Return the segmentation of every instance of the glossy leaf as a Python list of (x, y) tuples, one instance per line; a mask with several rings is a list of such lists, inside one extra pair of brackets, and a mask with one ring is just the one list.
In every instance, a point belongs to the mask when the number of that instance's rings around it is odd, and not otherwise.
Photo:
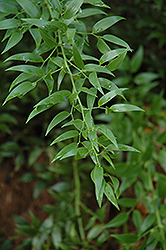
[(94, 122), (90, 111), (86, 113), (85, 118), (85, 122), (87, 126), (88, 130), (89, 130), (93, 129), (94, 125)]
[(45, 28), (45, 27), (49, 26), (50, 22), (51, 21), (47, 21), (43, 19), (31, 18), (23, 18), (21, 19), (29, 24), (34, 25), (41, 28)]
[(112, 26), (119, 21), (124, 19), (123, 17), (117, 16), (110, 16), (112, 17), (107, 17), (102, 19), (95, 24), (92, 29), (92, 32), (95, 33), (99, 33), (107, 29)]
[(48, 105), (42, 105), (37, 107), (32, 111), (28, 117), (27, 121), (25, 122), (27, 123), (34, 117), (42, 112), (43, 112), (48, 109), (52, 107), (54, 105), (52, 104)]
[(153, 224), (155, 223), (156, 219), (155, 214), (152, 214), (152, 213), (148, 215), (143, 222), (140, 228), (140, 232), (143, 233), (149, 229), (150, 229)]
[(111, 50), (106, 53), (101, 57), (99, 61), (100, 61), (101, 64), (106, 62), (109, 61), (113, 60), (115, 58), (127, 50), (123, 49), (114, 49), (116, 50)]
[(44, 71), (41, 69), (35, 66), (31, 65), (15, 65), (17, 66), (13, 66), (7, 69), (7, 71), (11, 70), (16, 71), (22, 71), (22, 72), (31, 74), (39, 76), (44, 76)]
[(73, 56), (75, 64), (81, 69), (84, 69), (84, 65), (83, 61), (81, 57), (81, 55), (76, 45), (77, 44), (73, 44)]
[(136, 243), (138, 240), (138, 236), (134, 234), (120, 234), (122, 235), (118, 234), (112, 234), (111, 236), (116, 239), (122, 243), (129, 244)]
[(128, 104), (117, 104), (113, 105), (109, 108), (114, 112), (122, 112), (137, 111), (144, 111), (144, 110), (134, 105)]
[(47, 135), (52, 129), (54, 127), (62, 121), (66, 119), (66, 118), (70, 116), (70, 115), (67, 111), (63, 111), (61, 112), (54, 117), (50, 123), (47, 129), (46, 134)]
[(89, 141), (90, 139), (91, 143), (98, 153), (99, 151), (98, 142), (97, 131), (94, 129), (89, 132), (88, 133)]
[(116, 89), (114, 90), (113, 90), (109, 92), (100, 98), (98, 102), (98, 106), (101, 106), (113, 99), (114, 97), (118, 95), (124, 90), (126, 89)]
[(92, 90), (85, 87), (82, 87), (81, 90), (81, 92), (84, 92), (90, 95), (97, 97), (95, 93), (92, 91), (90, 91)]
[(91, 178), (95, 185), (95, 188), (96, 198), (100, 208), (102, 203), (103, 198), (103, 194), (105, 185), (105, 180), (104, 182), (103, 174), (104, 172), (102, 167), (100, 167), (96, 166), (92, 171), (91, 174)]
[(102, 40), (104, 39), (98, 38), (97, 46), (99, 50), (102, 54), (104, 54), (110, 51), (111, 50), (109, 46)]
[(103, 2), (104, 1), (98, 0), (84, 0), (84, 3), (88, 3), (94, 6), (107, 8), (111, 8)]
[(63, 80), (66, 73), (67, 72), (63, 69), (62, 69), (59, 74), (58, 76), (57, 83), (57, 90), (61, 89), (60, 88), (60, 86)]
[(103, 39), (110, 42), (123, 47), (128, 48), (131, 52), (131, 49), (129, 45), (123, 40), (118, 37), (117, 37), (113, 35), (107, 34), (103, 36)]
[(110, 129), (109, 129), (104, 125), (98, 125), (98, 129), (113, 143), (118, 150), (118, 145), (115, 137)]
[(110, 202), (119, 210), (119, 207), (116, 199), (111, 186), (107, 183), (105, 185), (104, 193)]
[(113, 168), (114, 170), (115, 168), (115, 167), (109, 155), (104, 152), (103, 151), (102, 155), (105, 159)]
[(99, 9), (95, 8), (86, 8), (81, 11), (81, 12), (78, 16), (78, 18), (84, 18), (90, 16), (102, 14), (106, 15), (107, 14), (103, 11)]
[(2, 54), (6, 52), (20, 42), (23, 36), (22, 32), (20, 31), (16, 31), (13, 33), (12, 34), (9, 39), (2, 53)]
[(105, 227), (108, 228), (119, 227), (125, 223), (126, 223), (129, 217), (127, 213), (123, 212), (119, 214), (115, 217), (108, 223), (107, 223)]
[(80, 0), (74, 1), (76, 0), (72, 0), (68, 3), (64, 16), (65, 19), (69, 19), (75, 15), (77, 13), (84, 1), (85, 0)]
[(41, 37), (39, 30), (36, 28), (30, 28), (29, 31), (32, 36), (34, 40), (36, 45), (36, 49), (38, 49), (41, 43), (42, 38)]
[(104, 93), (102, 89), (99, 81), (97, 75), (96, 71), (93, 71), (89, 76), (89, 80), (92, 85), (104, 95)]
[(87, 239), (91, 240), (95, 238), (103, 231), (104, 227), (105, 226), (98, 224), (100, 225), (95, 225), (95, 226), (91, 228), (87, 235)]
[(66, 90), (62, 90), (55, 92), (47, 97), (43, 99), (35, 105), (35, 107), (43, 105), (54, 105), (59, 102), (65, 102), (67, 98), (70, 94), (70, 91)]
[(54, 85), (54, 79), (51, 74), (51, 72), (48, 74), (47, 75), (44, 79), (44, 80), (46, 84), (48, 89), (49, 95), (52, 93)]
[(13, 89), (7, 97), (4, 102), (3, 105), (8, 101), (16, 97), (20, 97), (19, 98), (23, 97), (26, 93), (30, 91), (36, 87), (36, 85), (31, 83), (32, 82), (24, 82), (22, 83), (18, 86)]
[(49, 33), (39, 28), (39, 31), (43, 40), (47, 45), (51, 47), (55, 47), (55, 49), (58, 45), (58, 44), (55, 39), (56, 38), (54, 38), (48, 34)]
[(77, 154), (77, 143), (75, 142), (72, 143), (66, 146), (61, 150), (57, 153), (55, 157), (52, 161), (53, 162), (59, 159), (61, 160), (75, 155)]
[(86, 64), (84, 70), (88, 72), (93, 72), (95, 70), (97, 72), (108, 74), (112, 76), (114, 76), (114, 74), (109, 70), (103, 66), (100, 66), (96, 64)]
[(108, 64), (106, 68), (111, 71), (113, 71), (117, 69), (121, 65), (125, 58), (127, 53), (127, 50), (126, 50), (120, 54), (119, 55), (119, 56)]
[(31, 1), (27, 0), (16, 0), (29, 16), (33, 17), (37, 17), (36, 18), (40, 16), (40, 13), (36, 7)]
[(10, 29), (14, 28), (18, 28), (19, 24), (20, 26), (20, 21), (16, 19), (8, 19), (0, 21), (0, 30)]
[(32, 77), (34, 74), (25, 73), (21, 73), (20, 76), (19, 74), (17, 78), (16, 76), (16, 78), (11, 84), (9, 91), (11, 91), (11, 89), (17, 85), (17, 84), (26, 80)]
[(96, 57), (88, 55), (82, 54), (81, 55), (82, 59), (85, 60), (90, 60), (99, 61)]
[(62, 12), (62, 8), (61, 4), (59, 0), (49, 0), (50, 5), (52, 6), (54, 10), (60, 13)]
[(89, 90), (95, 94), (93, 96), (90, 94), (87, 95), (87, 104), (88, 108), (92, 109), (95, 101), (96, 93), (97, 95), (97, 90), (94, 88), (90, 88)]
[(18, 53), (20, 54), (16, 54), (9, 57), (5, 60), (5, 62), (11, 60), (19, 60), (27, 62), (43, 62), (43, 58), (40, 56), (34, 53)]
[(140, 153), (141, 152), (133, 147), (126, 145), (122, 144), (118, 144), (119, 150), (123, 151), (127, 151)]
[[(78, 136), (78, 131), (74, 130), (70, 130), (70, 131), (65, 132), (56, 138), (50, 145), (51, 146), (56, 143), (61, 141), (76, 137)], [(65, 112), (64, 110), (63, 112)]]
[(1, 1), (0, 4), (0, 12), (3, 12), (9, 14), (7, 15), (12, 14), (17, 14), (18, 12), (17, 7), (12, 4), (10, 4), (4, 1)]

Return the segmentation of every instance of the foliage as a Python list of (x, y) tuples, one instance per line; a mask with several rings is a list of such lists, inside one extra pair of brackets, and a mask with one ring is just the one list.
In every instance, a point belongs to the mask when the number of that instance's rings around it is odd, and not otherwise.
[[(15, 97), (21, 98), (30, 91), (37, 91), (43, 89), (42, 95), (34, 95), (38, 102), (28, 117), (27, 122), (37, 115), (51, 108), (53, 108), (45, 113), (54, 116), (46, 130), (46, 135), (51, 134), (51, 139), (56, 135), (51, 144), (55, 146), (51, 149), (43, 149), (51, 155), (54, 151), (53, 163), (46, 168), (35, 163), (42, 150), (38, 147), (29, 155), (29, 166), (34, 165), (38, 183), (34, 191), (34, 197), (37, 197), (44, 187), (48, 187), (48, 192), (56, 199), (55, 206), (46, 205), (42, 208), (48, 213), (48, 218), (42, 222), (30, 212), (31, 222), (15, 215), (15, 220), (17, 224), (17, 233), (28, 237), (18, 249), (31, 249), (31, 245), (36, 249), (102, 249), (103, 243), (116, 241), (124, 249), (143, 249), (165, 249), (165, 210), (163, 186), (165, 186), (165, 175), (157, 172), (156, 168), (159, 162), (164, 170), (165, 147), (162, 145), (165, 132), (161, 134), (157, 131), (157, 141), (155, 127), (156, 117), (160, 129), (165, 125), (164, 116), (159, 110), (165, 107), (162, 94), (159, 96), (154, 94), (152, 109), (148, 106), (151, 97), (147, 98), (149, 91), (157, 86), (159, 75), (152, 73), (139, 71), (143, 60), (143, 49), (141, 45), (130, 61), (126, 54), (131, 49), (127, 43), (115, 35), (105, 34), (108, 29), (124, 18), (117, 16), (109, 16), (98, 7), (110, 8), (101, 1), (61, 1), (55, 0), (45, 1), (13, 0), (13, 5), (8, 6), (10, 1), (6, 1), (1, 6), (1, 16), (0, 29), (7, 29), (3, 39), (8, 41), (2, 53), (7, 53), (26, 36), (35, 44), (32, 52), (17, 53), (6, 58), (7, 64), (12, 60), (25, 62), (20, 65), (10, 66), (8, 70), (21, 72), (11, 84), (9, 94), (4, 103), (9, 102)], [(90, 171), (94, 183), (97, 202), (100, 208), (95, 211), (88, 208), (89, 203), (88, 194), (93, 192), (92, 182), (87, 177)], [(108, 202), (103, 195), (104, 194), (108, 199), (120, 212), (111, 220), (107, 213)], [(146, 116), (141, 112), (129, 112), (131, 111), (143, 111), (133, 104), (142, 105), (146, 99)], [(33, 174), (23, 176), (22, 181), (30, 181), (36, 178)], [(134, 187), (133, 198), (127, 198), (127, 188)], [(89, 52), (94, 45), (99, 57), (92, 56)], [(88, 19), (94, 15), (97, 20), (89, 27)], [(127, 223), (133, 220), (134, 230), (126, 229)], [(120, 77), (114, 78), (113, 71), (119, 67)], [(127, 102), (123, 92), (126, 91), (127, 100), (131, 99), (131, 104)], [(143, 153), (138, 154), (138, 150), (126, 144), (133, 145)], [(131, 82), (131, 92), (126, 89)], [(41, 114), (49, 120), (50, 115)], [(28, 94), (29, 98), (33, 97), (32, 92)], [(30, 106), (35, 104), (29, 99)], [(119, 233), (122, 226), (123, 235)], [(41, 138), (38, 145), (45, 139)], [(120, 98), (125, 101), (119, 103)], [(159, 156), (156, 150), (160, 149)], [(105, 204), (101, 206), (104, 198)], [(52, 185), (54, 178), (56, 182)], [(102, 15), (107, 15), (103, 19)], [(85, 197), (81, 196), (82, 192)]]

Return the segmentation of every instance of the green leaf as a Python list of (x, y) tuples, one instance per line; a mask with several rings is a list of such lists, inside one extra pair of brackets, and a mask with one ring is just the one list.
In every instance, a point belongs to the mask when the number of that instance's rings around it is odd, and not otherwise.
[(125, 18), (118, 16), (110, 16), (112, 17), (107, 17), (102, 19), (95, 24), (92, 29), (92, 32), (95, 33), (99, 33), (107, 29), (112, 26), (119, 21), (125, 19)]
[(102, 155), (105, 159), (113, 168), (114, 170), (115, 168), (115, 167), (109, 155), (104, 152), (102, 152)]
[(39, 30), (36, 28), (30, 28), (29, 31), (32, 36), (34, 40), (36, 45), (36, 46), (37, 51), (41, 43), (42, 38), (41, 37)]
[(41, 28), (48, 27), (52, 22), (44, 20), (45, 19), (30, 18), (23, 18), (21, 19), (29, 24), (34, 25)]
[(78, 18), (84, 18), (90, 16), (102, 14), (106, 15), (107, 14), (103, 11), (99, 9), (95, 8), (86, 8), (82, 10), (81, 13), (78, 14)]
[(9, 39), (2, 53), (2, 54), (6, 52), (20, 42), (23, 36), (22, 32), (20, 31), (16, 31), (13, 33), (12, 34)]
[(109, 92), (100, 98), (98, 102), (98, 106), (101, 106), (113, 99), (114, 97), (122, 93), (123, 90), (125, 90), (125, 88), (123, 89), (116, 89)]
[(85, 60), (90, 60), (99, 61), (97, 58), (89, 55), (81, 54), (82, 59)]
[(125, 223), (126, 223), (129, 217), (127, 213), (123, 212), (119, 214), (115, 217), (108, 223), (105, 225), (105, 228), (111, 228), (116, 227), (114, 228), (119, 227)]
[(133, 147), (126, 145), (122, 144), (118, 144), (119, 150), (122, 151), (127, 151), (140, 153), (141, 152)]
[(51, 47), (55, 47), (55, 49), (58, 45), (58, 44), (55, 39), (56, 38), (54, 38), (48, 34), (49, 33), (39, 28), (39, 31), (43, 40), (47, 45)]
[(62, 66), (63, 68), (64, 63), (64, 59), (60, 57), (56, 56), (58, 57), (52, 57), (51, 60), (52, 62), (61, 68)]
[(47, 73), (47, 75), (44, 79), (45, 83), (46, 83), (49, 93), (49, 95), (52, 93), (54, 85), (54, 79), (51, 74), (51, 73), (50, 71), (48, 75)]
[(94, 95), (88, 94), (87, 97), (87, 104), (88, 108), (92, 109), (95, 101), (96, 93), (97, 95), (97, 90), (96, 89), (92, 87), (92, 88), (89, 89), (90, 91), (94, 93)]
[(134, 208), (137, 202), (135, 198), (122, 198), (118, 200), (118, 204), (121, 206), (126, 207)]
[(88, 3), (94, 6), (107, 8), (111, 8), (103, 2), (104, 1), (98, 0), (84, 0), (84, 3)]
[[(74, 130), (70, 130), (70, 131), (65, 132), (56, 138), (50, 145), (51, 146), (56, 143), (61, 141), (76, 137), (78, 136), (78, 131)], [(63, 112), (65, 112), (64, 110)]]
[(102, 64), (108, 61), (114, 60), (113, 59), (121, 54), (127, 50), (125, 49), (114, 49), (116, 50), (111, 50), (107, 52), (100, 58), (99, 62)]
[(36, 7), (31, 1), (27, 0), (16, 0), (29, 16), (38, 18), (40, 15), (40, 13)]
[(81, 57), (81, 55), (75, 43), (73, 45), (73, 56), (75, 64), (81, 69), (84, 69), (84, 65), (83, 61)]
[(20, 26), (20, 21), (16, 19), (8, 19), (0, 21), (0, 30), (10, 29), (14, 28), (18, 28), (19, 24)]
[(141, 213), (137, 210), (134, 210), (132, 215), (132, 219), (136, 228), (138, 231), (139, 233), (142, 224), (143, 222)]
[(62, 121), (66, 119), (66, 118), (70, 116), (70, 112), (69, 114), (67, 111), (63, 111), (61, 112), (54, 117), (50, 123), (47, 129), (46, 134), (47, 135), (52, 129), (54, 127)]
[(75, 15), (77, 13), (84, 1), (85, 0), (80, 0), (74, 1), (76, 0), (72, 0), (68, 3), (64, 16), (65, 19), (69, 19)]
[(155, 223), (156, 219), (155, 214), (149, 214), (145, 219), (142, 224), (140, 228), (140, 233), (144, 233), (146, 231), (151, 228), (151, 226)]
[(107, 183), (105, 185), (104, 193), (110, 202), (119, 210), (119, 207), (116, 199), (111, 186)]
[(97, 46), (99, 50), (102, 54), (104, 54), (110, 51), (111, 50), (109, 46), (102, 40), (104, 39), (98, 38)]
[(105, 180), (104, 182), (103, 174), (104, 172), (102, 167), (94, 166), (96, 167), (92, 170), (91, 174), (91, 178), (95, 185), (95, 188), (96, 198), (99, 205), (100, 208), (102, 203), (104, 190), (105, 184)]
[(82, 87), (81, 90), (81, 92), (84, 92), (95, 97), (97, 97), (97, 95), (92, 91), (90, 91), (92, 90), (85, 87)]
[(8, 101), (16, 97), (22, 98), (26, 93), (30, 91), (36, 87), (36, 84), (34, 84), (30, 82), (24, 82), (22, 83), (18, 86), (12, 90), (5, 100), (3, 104), (3, 105)]
[(112, 234), (111, 236), (116, 239), (122, 243), (129, 244), (136, 243), (138, 240), (138, 236), (134, 234), (120, 234), (122, 235), (116, 234)]
[(92, 130), (89, 132), (88, 131), (88, 136), (91, 142), (91, 143), (98, 153), (99, 151), (98, 142), (97, 131), (94, 129)]
[(0, 12), (7, 13), (8, 15), (11, 14), (17, 14), (18, 12), (17, 7), (12, 4), (2, 1), (0, 3)]
[(20, 53), (13, 55), (9, 57), (5, 60), (5, 62), (11, 60), (21, 60), (27, 62), (43, 62), (43, 58), (40, 56), (34, 53)]
[(127, 49), (126, 51), (125, 49), (123, 53), (118, 55), (118, 57), (109, 63), (106, 67), (108, 70), (113, 71), (115, 70), (121, 65), (125, 58), (127, 53)]
[(98, 125), (98, 127), (99, 131), (100, 131), (114, 144), (117, 149), (118, 149), (118, 145), (115, 137), (111, 131), (112, 130), (108, 129), (105, 125)]
[(61, 89), (60, 88), (60, 86), (64, 77), (66, 73), (66, 70), (62, 69), (59, 73), (57, 81), (57, 90)]
[(137, 74), (135, 78), (134, 79), (134, 83), (138, 85), (141, 85), (150, 83), (160, 77), (159, 76), (159, 75), (155, 73), (149, 72), (143, 72), (138, 74)]
[(98, 64), (86, 64), (84, 70), (88, 72), (91, 71), (89, 72), (93, 72), (95, 70), (97, 72), (108, 74), (112, 76), (114, 76), (114, 74), (109, 70), (103, 66), (99, 66)]
[(27, 121), (25, 122), (27, 123), (35, 116), (41, 113), (42, 112), (43, 112), (48, 109), (52, 107), (54, 105), (52, 104), (48, 105), (42, 105), (37, 107), (32, 111), (28, 117)]
[(62, 160), (63, 159), (73, 156), (77, 154), (77, 143), (75, 142), (72, 143), (66, 146), (56, 154), (55, 158), (51, 161), (53, 162), (56, 161), (58, 159)]
[(141, 46), (139, 46), (139, 48), (136, 52), (132, 58), (130, 62), (130, 70), (132, 73), (136, 73), (139, 69), (141, 66), (143, 59), (144, 53), (143, 51), (143, 47)]
[(129, 104), (116, 104), (114, 105), (113, 105), (109, 108), (114, 112), (122, 112), (137, 111), (145, 111), (137, 106)]
[(95, 238), (103, 231), (104, 227), (105, 226), (98, 224), (100, 225), (96, 225), (91, 228), (87, 235), (87, 239), (91, 240)]
[(115, 44), (126, 48), (130, 50), (131, 51), (132, 51), (129, 45), (123, 40), (118, 37), (117, 37), (113, 35), (107, 34), (103, 36), (103, 39), (110, 42)]
[(88, 130), (89, 130), (93, 129), (94, 125), (94, 122), (90, 111), (86, 113), (85, 118), (85, 122), (87, 126)]
[(68, 96), (71, 94), (70, 91), (66, 90), (62, 90), (55, 92), (47, 97), (43, 99), (34, 106), (37, 107), (41, 105), (51, 105), (49, 104), (53, 105), (57, 104), (59, 102), (65, 102)]
[(96, 71), (93, 71), (89, 76), (89, 80), (92, 85), (104, 95), (104, 93), (102, 89), (99, 81), (97, 75)]
[(16, 78), (11, 84), (9, 91), (11, 91), (11, 89), (17, 85), (17, 84), (26, 80), (32, 77), (34, 74), (25, 73), (21, 73), (20, 76), (19, 74), (17, 78), (16, 76)]
[(62, 235), (61, 228), (55, 225), (54, 224), (53, 230), (50, 231), (52, 231), (51, 234), (53, 244), (55, 247), (55, 249), (58, 249), (59, 247), (59, 242), (63, 241), (62, 240)]
[(62, 11), (62, 7), (61, 4), (59, 0), (48, 0), (48, 1), (53, 8), (53, 9), (59, 13), (63, 12)]
[(31, 74), (39, 76), (44, 76), (45, 74), (43, 70), (38, 67), (31, 65), (15, 65), (17, 66), (13, 66), (7, 69), (7, 71), (11, 70), (16, 71), (22, 71), (22, 72)]

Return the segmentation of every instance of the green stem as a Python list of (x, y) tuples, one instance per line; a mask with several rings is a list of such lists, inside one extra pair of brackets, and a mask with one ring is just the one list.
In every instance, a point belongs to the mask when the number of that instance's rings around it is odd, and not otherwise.
[(149, 163), (147, 168), (148, 170), (148, 178), (150, 191), (152, 192), (152, 196), (154, 201), (155, 208), (155, 212), (158, 226), (164, 245), (163, 246), (164, 248), (162, 249), (166, 250), (166, 243), (165, 245), (166, 240), (165, 235), (163, 229), (163, 227), (160, 215), (159, 209), (157, 203), (157, 198), (153, 184), (152, 179), (151, 171), (150, 166), (150, 165)]
[(74, 178), (75, 186), (75, 211), (77, 219), (79, 231), (81, 239), (82, 240), (86, 239), (85, 238), (85, 235), (82, 221), (80, 207), (80, 197), (81, 193), (80, 182), (78, 170), (77, 162), (78, 161), (74, 160), (73, 165)]

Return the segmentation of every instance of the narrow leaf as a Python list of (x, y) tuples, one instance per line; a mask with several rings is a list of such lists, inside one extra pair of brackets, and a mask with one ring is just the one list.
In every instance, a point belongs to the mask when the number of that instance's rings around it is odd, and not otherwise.
[(99, 33), (103, 31), (112, 26), (119, 21), (125, 19), (125, 18), (118, 16), (110, 16), (112, 17), (107, 17), (102, 19), (95, 24), (92, 29), (92, 32), (95, 33)]
[(48, 105), (42, 105), (37, 107), (32, 111), (28, 117), (27, 121), (25, 122), (27, 123), (34, 117), (42, 112), (43, 112), (48, 109), (52, 107), (54, 105), (52, 104)]
[(67, 111), (63, 111), (61, 112), (54, 117), (50, 123), (47, 129), (46, 134), (47, 135), (52, 129), (54, 127), (62, 121), (66, 119), (66, 118), (70, 116), (70, 112), (69, 114)]
[(114, 112), (122, 112), (137, 111), (145, 111), (137, 106), (129, 104), (116, 104), (114, 105), (113, 105), (109, 108)]
[(43, 70), (35, 66), (31, 65), (15, 65), (17, 66), (13, 66), (7, 69), (7, 71), (11, 70), (16, 71), (20, 71), (31, 74), (39, 76), (44, 76), (45, 74)]
[(104, 54), (110, 51), (111, 50), (109, 46), (102, 40), (104, 39), (98, 38), (97, 46), (99, 50), (102, 54)]
[(50, 71), (48, 75), (47, 73), (47, 75), (44, 79), (45, 83), (46, 83), (49, 93), (49, 95), (52, 93), (54, 85), (54, 79), (51, 74), (51, 73)]
[(130, 64), (131, 68), (130, 66), (130, 70), (132, 73), (136, 73), (139, 69), (142, 63), (144, 54), (143, 49), (143, 48), (141, 45), (134, 55), (131, 60)]
[(104, 93), (102, 89), (99, 81), (97, 75), (96, 71), (93, 71), (89, 76), (89, 80), (92, 85), (104, 95)]
[(50, 145), (51, 146), (56, 143), (61, 141), (76, 137), (78, 136), (78, 131), (74, 130), (69, 130), (71, 131), (68, 131), (62, 134), (55, 139)]
[(104, 1), (98, 0), (84, 0), (84, 3), (88, 3), (94, 6), (107, 8), (111, 8), (103, 2)]
[(90, 94), (87, 95), (87, 104), (88, 108), (92, 109), (94, 105), (95, 99), (97, 92), (98, 91), (94, 88), (90, 88), (89, 90), (95, 94), (93, 96)]
[(60, 86), (64, 77), (66, 73), (66, 70), (62, 69), (59, 73), (57, 81), (57, 90), (61, 89), (60, 88)]
[(119, 207), (116, 199), (111, 186), (107, 183), (106, 182), (104, 193), (110, 202), (119, 210)]
[(49, 0), (50, 5), (52, 6), (54, 10), (60, 13), (62, 12), (62, 8), (61, 4), (59, 0)]
[(85, 87), (82, 87), (81, 90), (81, 92), (84, 92), (90, 95), (97, 97), (97, 95), (92, 91), (90, 91), (92, 90)]
[(0, 12), (7, 13), (8, 15), (11, 14), (17, 14), (18, 12), (17, 7), (12, 4), (5, 2), (1, 1), (0, 4)]
[(101, 132), (114, 144), (117, 149), (118, 149), (118, 145), (115, 137), (111, 131), (112, 130), (108, 129), (105, 125), (99, 125), (98, 127)]
[(20, 76), (19, 74), (17, 78), (16, 76), (16, 78), (11, 84), (9, 91), (11, 91), (11, 89), (17, 85), (17, 84), (26, 80), (32, 77), (34, 74), (25, 73), (21, 73)]
[(130, 244), (135, 243), (138, 241), (138, 236), (134, 234), (121, 234), (123, 235), (116, 234), (112, 234), (111, 236), (116, 239), (120, 241), (122, 243)]
[(40, 56), (34, 53), (18, 53), (20, 54), (16, 54), (11, 56), (5, 60), (5, 62), (11, 60), (19, 60), (27, 62), (43, 62), (43, 58)]
[(107, 34), (103, 36), (103, 39), (110, 42), (115, 44), (118, 45), (122, 46), (123, 47), (128, 48), (131, 52), (131, 49), (129, 45), (123, 40), (118, 37), (117, 37), (113, 35)]
[(101, 57), (99, 61), (100, 61), (101, 64), (106, 62), (109, 61), (113, 60), (115, 58), (127, 50), (125, 49), (114, 49), (116, 50), (111, 50), (107, 52)]
[(20, 31), (16, 31), (13, 33), (12, 34), (9, 39), (2, 53), (2, 54), (6, 52), (20, 42), (23, 36), (22, 32)]
[(58, 44), (55, 39), (56, 38), (54, 38), (48, 34), (49, 33), (39, 28), (39, 31), (43, 40), (47, 45), (51, 47), (55, 47), (55, 49), (58, 45)]
[(77, 13), (84, 1), (85, 0), (80, 0), (74, 1), (76, 0), (72, 0), (68, 3), (64, 16), (65, 19), (69, 19), (75, 15)]
[(91, 174), (91, 178), (95, 185), (95, 188), (96, 198), (99, 205), (100, 208), (101, 206), (103, 197), (104, 187), (106, 185), (103, 185), (104, 180), (103, 175), (104, 172), (102, 167), (100, 167), (96, 166), (92, 171)]
[(98, 106), (101, 106), (113, 99), (114, 97), (120, 94), (121, 94), (122, 91), (126, 89), (122, 89), (118, 88), (120, 89), (116, 89), (109, 92), (100, 98), (98, 102)]
[(32, 82), (24, 82), (22, 83), (18, 86), (12, 90), (5, 100), (3, 104), (3, 105), (8, 101), (16, 97), (20, 97), (19, 98), (23, 97), (26, 93), (30, 91), (36, 87), (36, 85), (31, 83)]
[(38, 18), (40, 15), (40, 13), (36, 7), (31, 1), (27, 0), (16, 0), (29, 16)]
[(95, 225), (95, 226), (91, 228), (87, 235), (87, 239), (94, 239), (95, 238), (103, 231), (104, 227), (105, 226), (98, 224), (100, 225)]
[(81, 57), (81, 55), (75, 43), (74, 42), (73, 49), (73, 56), (75, 64), (81, 69), (84, 69), (84, 65), (83, 61)]
[(58, 159), (62, 160), (63, 159), (73, 156), (77, 154), (77, 143), (75, 142), (72, 143), (66, 146), (61, 150), (60, 150), (52, 161), (53, 162), (57, 160)]
[(110, 228), (115, 227), (115, 228), (120, 226), (127, 222), (127, 221), (129, 217), (127, 213), (123, 212), (119, 214), (115, 217), (108, 223), (107, 223), (105, 227), (108, 228)]
[(18, 28), (19, 24), (20, 26), (20, 21), (16, 19), (8, 19), (0, 21), (0, 30), (10, 29), (14, 28)]
[(121, 65), (125, 58), (127, 53), (127, 50), (126, 50), (121, 54), (119, 54), (119, 56), (108, 64), (106, 68), (111, 71), (114, 71), (115, 70)]
[(36, 49), (38, 49), (41, 43), (42, 38), (41, 37), (39, 30), (36, 28), (30, 28), (29, 31), (32, 36), (34, 40), (36, 45)]
[(99, 9), (95, 8), (85, 8), (85, 10), (84, 8), (78, 16), (78, 18), (84, 18), (90, 16), (101, 14), (102, 14), (106, 15), (107, 14), (103, 11)]
[(103, 66), (99, 66), (98, 64), (86, 64), (84, 70), (88, 72), (91, 71), (89, 72), (93, 72), (95, 70), (97, 72), (108, 74), (112, 76), (114, 76), (114, 74), (109, 70)]

